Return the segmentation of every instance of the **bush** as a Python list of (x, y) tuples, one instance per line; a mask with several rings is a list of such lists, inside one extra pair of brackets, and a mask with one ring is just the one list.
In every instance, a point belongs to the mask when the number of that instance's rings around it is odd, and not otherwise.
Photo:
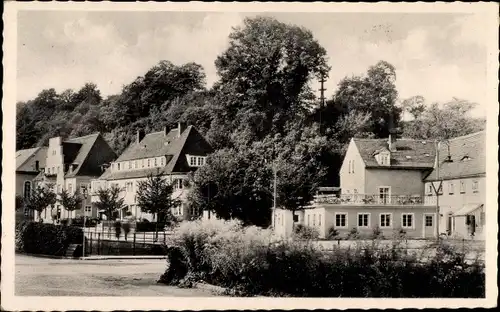
[(347, 238), (350, 239), (359, 239), (360, 237), (360, 235), (357, 228), (355, 227), (353, 227), (347, 235)]
[(299, 224), (294, 227), (294, 236), (299, 239), (306, 239), (304, 240), (316, 239), (319, 237), (319, 233), (316, 228), (311, 227), (300, 224)]
[(136, 232), (155, 232), (156, 230), (161, 231), (163, 231), (165, 227), (165, 223), (160, 222), (156, 222), (142, 221), (140, 222), (136, 222)]
[(393, 237), (394, 239), (399, 240), (406, 239), (406, 231), (404, 229), (400, 228), (394, 230)]
[(327, 238), (328, 239), (332, 240), (337, 238), (339, 234), (339, 231), (333, 226), (332, 226), (328, 229)]
[(384, 239), (383, 234), (381, 230), (378, 226), (375, 226), (373, 229), (373, 230), (371, 238), (374, 239)]
[(22, 222), (16, 228), (16, 251), (27, 253), (61, 256), (65, 255), (66, 250), (70, 244), (81, 244), (83, 240), (83, 231), (78, 227), (58, 225), (49, 224), (34, 222)]
[[(98, 223), (98, 219), (95, 218), (85, 217), (85, 227), (95, 227)], [(82, 216), (72, 219), (71, 220), (71, 225), (74, 226), (83, 227), (84, 225), (84, 217)]]
[(169, 266), (158, 282), (174, 285), (188, 286), (199, 280), (229, 288), (241, 294), (252, 295), (327, 297), (484, 297), (484, 277), (483, 266), (477, 263), (471, 265), (466, 263), (462, 255), (445, 245), (438, 247), (438, 252), (425, 263), (421, 263), (414, 255), (407, 255), (398, 248), (380, 248), (375, 241), (372, 245), (325, 253), (307, 242), (278, 240), (271, 231), (253, 227), (244, 227), (235, 221), (206, 220), (208, 221), (182, 222), (174, 233), (175, 245), (168, 249)]

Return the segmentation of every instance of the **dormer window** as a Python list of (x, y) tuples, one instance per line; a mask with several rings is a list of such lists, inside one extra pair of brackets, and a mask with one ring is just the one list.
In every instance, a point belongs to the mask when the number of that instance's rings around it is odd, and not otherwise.
[(161, 166), (164, 166), (164, 157), (162, 157), (161, 156), (160, 161)]
[(117, 169), (119, 172), (120, 168), (120, 163), (118, 163), (117, 165)]
[(376, 159), (379, 164), (380, 165), (385, 166), (389, 166), (390, 164), (390, 153), (385, 151), (383, 152), (381, 152), (375, 156)]
[(206, 156), (200, 156), (186, 155), (188, 162), (191, 167), (200, 167), (206, 164)]
[(154, 167), (157, 167), (157, 158), (154, 158)]

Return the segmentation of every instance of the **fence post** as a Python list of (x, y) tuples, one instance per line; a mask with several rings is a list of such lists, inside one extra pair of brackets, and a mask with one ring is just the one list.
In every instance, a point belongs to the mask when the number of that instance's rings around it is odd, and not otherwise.
[(145, 247), (145, 242), (146, 244), (145, 240), (146, 232), (143, 232), (143, 247)]
[(167, 244), (166, 243), (166, 233), (164, 229), (163, 234), (163, 245)]
[(101, 233), (96, 234), (98, 235), (97, 243), (98, 255), (100, 255), (100, 237)]
[(465, 238), (463, 238), (462, 241), (462, 252), (465, 256)]
[(92, 255), (92, 251), (93, 237), (92, 232), (90, 232), (90, 242), (88, 250), (89, 251), (89, 255)]
[(134, 232), (133, 235), (133, 254), (135, 257), (136, 249), (135, 245), (136, 243), (136, 232)]

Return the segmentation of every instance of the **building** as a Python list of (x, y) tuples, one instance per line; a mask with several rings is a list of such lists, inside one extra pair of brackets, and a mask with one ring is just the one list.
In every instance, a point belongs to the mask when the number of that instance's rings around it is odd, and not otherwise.
[[(16, 185), (15, 183), (16, 196), (19, 196), (25, 199), (30, 196), (34, 187), (34, 179), (45, 167), (47, 147), (37, 147), (35, 148), (27, 149), (16, 151)], [(16, 212), (16, 220), (33, 219), (35, 214), (31, 211), (23, 209)]]
[[(436, 196), (432, 182), (439, 191), (440, 225), (439, 223), (440, 233), (447, 233), (459, 237), (467, 238), (484, 239), (486, 184), (486, 164), (485, 148), (486, 138), (484, 131), (460, 137), (439, 143), (439, 168), (437, 167), (424, 179), (426, 196), (425, 200), (427, 204), (436, 205)], [(440, 180), (443, 186), (439, 189)]]
[(436, 206), (424, 202), (424, 185), (423, 180), (433, 169), (435, 162), (435, 142), (405, 139), (396, 139), (396, 134), (391, 134), (388, 139), (351, 139), (340, 171), (341, 195), (316, 195), (310, 206), (293, 216), (289, 211), (277, 210), (275, 218), (279, 228), (277, 232), (287, 235), (291, 232), (291, 220), (295, 219), (293, 223), (299, 223), (316, 228), (319, 232), (321, 237), (327, 237), (330, 228), (334, 228), (340, 235), (345, 237), (350, 231), (356, 231), (362, 235), (370, 236), (377, 227), (385, 237), (391, 237), (395, 231), (403, 230), (410, 237), (433, 237), (437, 236), (436, 215)]
[(49, 139), (49, 145), (46, 151), (45, 168), (36, 178), (36, 182), (42, 184), (51, 185), (55, 193), (59, 194), (63, 189), (68, 191), (71, 194), (79, 193), (83, 200), (80, 209), (70, 212), (61, 207), (60, 203), (56, 203), (54, 207), (48, 207), (42, 212), (41, 216), (44, 222), (52, 222), (53, 218), (60, 219), (74, 218), (85, 215), (91, 217), (97, 216), (97, 212), (91, 206), (90, 195), (86, 198), (82, 195), (91, 193), (91, 180), (99, 177), (102, 173), (102, 166), (110, 162), (116, 158), (116, 154), (104, 139), (101, 134), (96, 133), (89, 135), (75, 138), (64, 141), (59, 137)]
[(96, 203), (99, 199), (95, 192), (96, 190), (109, 187), (114, 184), (122, 189), (122, 195), (124, 199), (125, 208), (118, 212), (114, 217), (123, 218), (127, 211), (139, 219), (153, 220), (155, 216), (141, 211), (137, 204), (136, 193), (138, 189), (138, 183), (147, 179), (150, 174), (159, 174), (163, 176), (174, 185), (173, 196), (181, 201), (181, 205), (172, 211), (173, 215), (181, 219), (185, 219), (199, 215), (199, 212), (187, 209), (187, 195), (190, 188), (188, 184), (188, 174), (205, 164), (207, 156), (212, 152), (212, 148), (202, 135), (192, 126), (185, 127), (181, 122), (177, 128), (168, 131), (165, 127), (163, 131), (146, 134), (138, 131), (136, 139), (111, 165), (100, 177), (92, 182), (93, 195), (91, 200)]

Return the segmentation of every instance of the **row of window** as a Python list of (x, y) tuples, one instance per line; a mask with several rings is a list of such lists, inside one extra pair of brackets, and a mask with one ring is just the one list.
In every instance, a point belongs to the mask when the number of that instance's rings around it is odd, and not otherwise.
[[(447, 184), (448, 188), (448, 194), (452, 196), (455, 192), (455, 182), (451, 181), (450, 180)], [(459, 184), (459, 191), (461, 194), (465, 194), (467, 189), (467, 181), (460, 181)], [(478, 193), (479, 191), (479, 181), (473, 179), (471, 187), (473, 193)], [(427, 189), (427, 194), (430, 195), (434, 195), (435, 193), (432, 183), (429, 183)], [(443, 194), (443, 185), (441, 185), (438, 190), (438, 194), (441, 195)]]
[[(357, 227), (362, 228), (371, 228), (371, 213), (357, 213)], [(393, 228), (393, 220), (392, 213), (380, 213), (379, 216), (379, 221), (378, 226), (381, 228)], [(401, 227), (408, 229), (413, 229), (415, 225), (414, 222), (414, 213), (403, 213), (401, 216)], [(335, 228), (348, 228), (348, 213), (335, 213), (335, 220), (334, 224)], [(426, 216), (426, 226), (432, 226), (433, 221), (432, 216)], [(312, 225), (314, 226), (315, 215), (313, 215), (313, 221)], [(310, 225), (309, 218), (308, 219), (308, 225)], [(321, 218), (319, 218), (319, 222), (321, 222)], [(321, 226), (321, 223), (317, 224)]]
[[(29, 181), (25, 181), (24, 186), (24, 197), (27, 198), (31, 195), (31, 189), (32, 191), (31, 182)], [(84, 194), (86, 190), (88, 193), (86, 194), (90, 193), (91, 189), (91, 184), (89, 183), (81, 183), (80, 186), (80, 194)], [(59, 193), (63, 190), (61, 184), (57, 184), (56, 189), (52, 189), (53, 192)], [(73, 192), (73, 187), (72, 183), (68, 183), (67, 186), (67, 190), (71, 195)]]
[(207, 157), (201, 156), (190, 156), (190, 155), (188, 156), (189, 160), (189, 165), (192, 167), (199, 167), (204, 165), (205, 163), (205, 158)]
[[(184, 185), (184, 180), (182, 179), (174, 179), (172, 182), (174, 190), (181, 189), (183, 189)], [(132, 182), (126, 182), (123, 191), (126, 191), (127, 193), (131, 192), (135, 192), (134, 187), (134, 183)], [(116, 187), (120, 188), (121, 187), (120, 183), (116, 182), (112, 183), (111, 182), (111, 187)], [(102, 186), (100, 182), (94, 182), (95, 183), (94, 185), (97, 189), (101, 189), (101, 185)], [(139, 187), (139, 182), (141, 181), (136, 181), (135, 186), (136, 184), (135, 188), (138, 189)]]
[(154, 158), (143, 159), (137, 160), (120, 162), (112, 164), (112, 170), (120, 171), (146, 168), (157, 167), (161, 167), (165, 166), (166, 158), (164, 157), (156, 157)]

